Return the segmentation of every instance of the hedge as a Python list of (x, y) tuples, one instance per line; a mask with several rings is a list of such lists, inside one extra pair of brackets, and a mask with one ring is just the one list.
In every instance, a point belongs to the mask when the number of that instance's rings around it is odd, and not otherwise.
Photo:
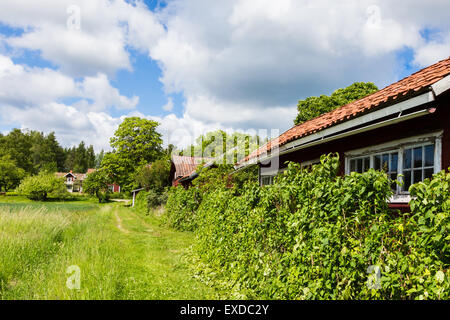
[(393, 214), (388, 207), (387, 200), (392, 194), (390, 181), (385, 173), (373, 170), (362, 174), (354, 173), (344, 176), (338, 176), (339, 161), (337, 157), (323, 156), (320, 163), (309, 170), (302, 170), (298, 164), (290, 163), (287, 170), (276, 179), (274, 185), (261, 187), (255, 182), (246, 183), (238, 188), (222, 183), (196, 185), (191, 189), (174, 188), (170, 193), (166, 209), (168, 219), (171, 225), (181, 230), (194, 230), (197, 236), (195, 251), (203, 262), (223, 279), (227, 280), (247, 298), (282, 299), (448, 299), (450, 291), (449, 251), (450, 201), (450, 174), (444, 172), (434, 175), (433, 179), (411, 186), (411, 214)]

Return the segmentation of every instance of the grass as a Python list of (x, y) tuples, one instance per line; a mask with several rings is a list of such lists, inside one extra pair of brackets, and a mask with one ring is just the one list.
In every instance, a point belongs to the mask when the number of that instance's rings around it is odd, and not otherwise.
[[(18, 197), (1, 197), (0, 202), (0, 299), (204, 299), (216, 297), (216, 292), (212, 289), (193, 277), (186, 258), (188, 250), (194, 240), (192, 234), (170, 230), (159, 223), (159, 219), (155, 217), (143, 217), (131, 209), (119, 204), (107, 204), (101, 205), (89, 200), (66, 202), (32, 203)], [(70, 290), (65, 283), (72, 274), (67, 272), (70, 266), (77, 266), (81, 272), (80, 290)]]

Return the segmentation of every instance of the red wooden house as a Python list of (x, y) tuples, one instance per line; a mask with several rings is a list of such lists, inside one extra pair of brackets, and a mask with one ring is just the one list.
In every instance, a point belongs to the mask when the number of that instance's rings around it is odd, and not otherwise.
[(402, 174), (404, 185), (396, 187), (395, 195), (390, 201), (392, 207), (406, 207), (410, 199), (408, 192), (409, 186), (430, 177), (435, 173), (450, 167), (450, 57), (413, 74), (373, 94), (301, 124), (293, 127), (255, 151), (236, 165), (236, 170), (256, 163), (259, 167), (261, 185), (272, 183), (273, 177), (284, 170), (286, 161), (294, 161), (306, 166), (317, 163), (321, 155), (337, 152), (341, 160), (340, 174), (344, 175), (353, 171), (363, 172), (371, 168), (380, 169), (384, 168), (393, 179)]

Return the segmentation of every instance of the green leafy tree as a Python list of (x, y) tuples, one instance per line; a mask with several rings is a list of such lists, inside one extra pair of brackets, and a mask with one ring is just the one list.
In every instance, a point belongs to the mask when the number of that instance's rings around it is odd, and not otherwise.
[(141, 169), (136, 172), (135, 179), (138, 185), (148, 190), (152, 190), (157, 193), (162, 193), (165, 187), (170, 186), (170, 180), (169, 176), (170, 172), (170, 161), (165, 158), (154, 161), (151, 165), (142, 166)]
[(364, 97), (379, 90), (376, 85), (370, 82), (365, 83), (363, 82), (356, 82), (345, 88), (334, 91), (330, 96), (322, 95), (318, 97), (311, 97), (298, 101), (298, 114), (294, 122), (297, 125), (317, 117), (330, 111)]
[(16, 166), (16, 163), (8, 156), (4, 156), (0, 158), (0, 191), (4, 190), (7, 191), (14, 188), (18, 186), (20, 182), (25, 176), (25, 170)]
[(101, 166), (106, 169), (115, 182), (119, 183), (124, 190), (130, 190), (134, 185), (134, 177), (135, 171), (142, 166), (154, 161), (163, 155), (162, 142), (161, 134), (155, 130), (159, 124), (155, 121), (144, 119), (137, 117), (131, 117), (124, 120), (116, 131), (114, 137), (111, 138), (110, 142), (113, 152), (105, 154)]
[(103, 149), (95, 156), (95, 161), (94, 168), (100, 168), (101, 164), (105, 154), (105, 153)]
[(228, 135), (225, 131), (218, 130), (216, 131), (212, 131), (198, 137), (195, 144), (190, 146), (182, 151), (182, 155), (210, 158), (215, 158), (222, 164), (233, 164), (237, 162), (259, 147), (261, 143), (265, 142), (258, 136), (252, 136), (248, 134), (237, 132)]
[(22, 168), (28, 173), (34, 173), (34, 169), (33, 160), (31, 154), (31, 150), (33, 143), (31, 136), (28, 134), (23, 133), (20, 129), (13, 129), (11, 132), (1, 138), (0, 145), (0, 155), (9, 155), (13, 161), (14, 160), (18, 167)]
[(61, 198), (66, 197), (68, 193), (63, 179), (57, 177), (52, 173), (41, 171), (38, 175), (26, 177), (27, 178), (23, 179), (18, 188), (18, 192), (24, 195), (32, 200), (38, 200), (43, 201), (47, 200), (48, 196), (52, 196), (57, 198)]
[(99, 169), (89, 174), (83, 182), (83, 189), (86, 193), (94, 195), (99, 199), (99, 203), (107, 202), (109, 198), (109, 192), (108, 185), (110, 181), (110, 178), (106, 170)]

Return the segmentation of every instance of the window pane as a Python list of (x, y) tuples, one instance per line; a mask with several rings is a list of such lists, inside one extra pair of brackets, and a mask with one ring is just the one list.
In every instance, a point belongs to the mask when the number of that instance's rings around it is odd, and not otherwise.
[(434, 145), (429, 145), (424, 147), (425, 159), (425, 166), (434, 166)]
[(363, 162), (364, 168), (363, 167), (364, 172), (367, 172), (370, 168), (370, 157), (365, 157), (367, 158), (364, 158)]
[(374, 169), (377, 170), (381, 169), (381, 155), (376, 155), (374, 158)]
[(414, 168), (418, 168), (422, 167), (422, 147), (417, 147), (419, 148), (414, 148), (414, 152), (413, 156), (414, 160)]
[(431, 168), (429, 169), (425, 169), (424, 172), (424, 179), (431, 179), (434, 171), (435, 170)]
[(419, 170), (414, 170), (414, 178), (413, 183), (416, 183), (422, 181), (422, 171), (421, 169)]
[(411, 168), (412, 156), (412, 150), (410, 149), (408, 149), (404, 151), (404, 162), (403, 167), (406, 169)]
[(357, 159), (357, 172), (362, 173), (362, 159), (360, 158), (361, 159)]
[(383, 154), (382, 157), (382, 164), (381, 168), (385, 171), (389, 171), (389, 154)]
[(357, 160), (353, 159), (351, 160), (350, 161), (350, 172), (355, 172), (356, 170), (356, 161)]
[(411, 184), (411, 171), (407, 171), (403, 173), (404, 177), (403, 178), (404, 183), (403, 186), (403, 190), (407, 192)]
[(398, 166), (398, 153), (392, 153), (391, 156), (391, 160), (390, 171), (393, 172), (397, 172)]
[(397, 187), (397, 183), (395, 181), (397, 178), (397, 173), (391, 173), (389, 176), (392, 181), (391, 184), (391, 189), (395, 191)]

